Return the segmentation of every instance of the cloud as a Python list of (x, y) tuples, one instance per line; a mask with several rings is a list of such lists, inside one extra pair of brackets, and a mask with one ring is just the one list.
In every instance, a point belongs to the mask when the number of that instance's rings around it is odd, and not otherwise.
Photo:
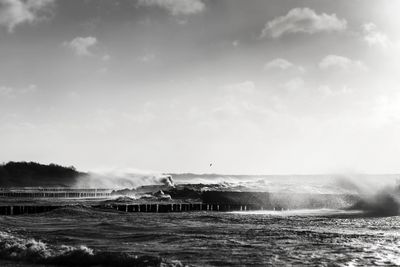
[(319, 64), (319, 67), (324, 70), (333, 68), (338, 69), (340, 69), (348, 71), (353, 70), (358, 70), (365, 71), (368, 69), (367, 68), (363, 62), (355, 60), (353, 60), (343, 56), (333, 55), (328, 55), (321, 60)]
[(268, 22), (265, 26), (261, 34), (261, 38), (267, 37), (278, 38), (285, 34), (292, 33), (297, 33), (301, 32), (303, 33), (314, 34), (319, 32), (323, 32), (344, 31), (347, 27), (347, 21), (344, 19), (340, 19), (334, 14), (328, 15), (330, 14), (323, 13), (319, 15), (313, 10), (309, 8), (296, 8), (291, 10), (284, 16), (278, 17)]
[(229, 92), (234, 93), (253, 93), (255, 90), (255, 83), (252, 81), (245, 81), (240, 83), (230, 84), (225, 85), (221, 88)]
[(386, 48), (390, 45), (390, 41), (387, 35), (379, 31), (378, 32), (378, 27), (373, 23), (369, 22), (371, 23), (366, 23), (362, 25), (362, 27), (364, 35), (364, 40), (371, 46), (377, 45)]
[(154, 6), (165, 9), (166, 10), (171, 14), (175, 16), (178, 15), (187, 15), (199, 13), (203, 11), (205, 7), (205, 4), (200, 0), (139, 0), (138, 4), (141, 6), (145, 6), (149, 7)]
[(139, 61), (141, 61), (143, 63), (148, 63), (155, 60), (156, 59), (156, 55), (155, 54), (150, 52), (146, 52), (145, 54), (140, 57), (139, 56)]
[(33, 84), (29, 85), (29, 86), (21, 88), (18, 89), (7, 86), (0, 86), (0, 97), (13, 98), (17, 97), (19, 95), (33, 93), (36, 91), (37, 91), (37, 86)]
[(347, 86), (345, 84), (343, 87), (339, 88), (333, 88), (330, 86), (326, 85), (322, 85), (317, 88), (317, 91), (323, 95), (325, 97), (336, 96), (349, 94), (353, 92), (353, 90)]
[(19, 93), (24, 94), (29, 93), (33, 93), (37, 91), (37, 86), (34, 84), (30, 84), (30, 85), (26, 87), (19, 90)]
[(292, 63), (285, 59), (280, 58), (276, 58), (266, 63), (264, 67), (266, 70), (271, 69), (278, 69), (285, 70), (291, 67), (293, 67), (293, 63)]
[(15, 93), (15, 90), (13, 88), (5, 86), (0, 86), (0, 96), (7, 97), (13, 97)]
[(285, 59), (281, 58), (276, 58), (268, 62), (264, 65), (264, 70), (268, 71), (273, 70), (287, 71), (291, 70), (291, 71), (303, 73), (305, 72), (305, 68), (304, 67), (300, 65), (296, 65), (293, 63)]
[(41, 20), (48, 17), (51, 13), (52, 7), (55, 1), (56, 0), (25, 0), (27, 1), (19, 0), (0, 0), (0, 25), (7, 27), (9, 32), (13, 32), (15, 27), (20, 24), (27, 23), (33, 23)]
[(282, 85), (283, 88), (289, 92), (295, 92), (303, 88), (305, 84), (305, 81), (300, 77), (296, 77), (286, 82)]
[(98, 42), (96, 38), (91, 36), (87, 36), (89, 37), (77, 37), (72, 40), (73, 41), (68, 42), (64, 42), (64, 45), (70, 48), (79, 56), (90, 56), (93, 54), (90, 52), (90, 48), (96, 45)]
[(108, 54), (105, 54), (100, 58), (104, 61), (109, 61), (111, 58), (112, 57)]

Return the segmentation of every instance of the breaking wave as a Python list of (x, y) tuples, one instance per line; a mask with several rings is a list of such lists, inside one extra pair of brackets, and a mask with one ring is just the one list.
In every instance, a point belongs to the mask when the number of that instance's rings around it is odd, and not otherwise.
[(119, 169), (117, 170), (107, 170), (103, 171), (89, 172), (85, 177), (81, 177), (75, 184), (74, 187), (81, 188), (108, 188), (117, 189), (134, 188), (145, 185), (161, 185), (174, 186), (174, 182), (170, 175), (164, 175), (159, 173), (149, 172), (141, 172), (137, 170), (129, 169)]
[(19, 261), (38, 264), (51, 264), (67, 266), (118, 266), (122, 267), (127, 266), (183, 266), (179, 261), (166, 262), (162, 258), (155, 256), (139, 256), (126, 253), (116, 252), (97, 252), (83, 245), (79, 246), (69, 246), (65, 245), (57, 246), (47, 244), (47, 243), (30, 238), (20, 237), (4, 231), (0, 231), (0, 258), (4, 260)]
[(254, 191), (276, 193), (291, 193), (318, 194), (357, 194), (366, 193), (370, 194), (376, 192), (377, 188), (382, 188), (386, 186), (392, 186), (399, 177), (396, 175), (372, 175), (354, 174), (344, 175), (340, 174), (324, 175), (230, 175), (208, 174), (171, 174), (176, 184), (202, 184), (205, 190), (220, 190), (243, 191)]
[(349, 210), (361, 210), (371, 216), (375, 216), (379, 217), (384, 216), (393, 216), (400, 215), (400, 198), (398, 190), (389, 188), (372, 195), (366, 195), (362, 196), (360, 200), (351, 207), (350, 206)]

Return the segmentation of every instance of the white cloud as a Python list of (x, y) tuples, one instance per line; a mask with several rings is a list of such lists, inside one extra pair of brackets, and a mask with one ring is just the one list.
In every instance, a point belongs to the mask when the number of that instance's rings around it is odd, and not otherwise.
[(266, 63), (264, 67), (266, 70), (271, 69), (278, 69), (285, 70), (289, 68), (294, 66), (294, 64), (285, 59), (280, 58), (276, 58)]
[(205, 7), (204, 3), (200, 0), (139, 0), (138, 4), (141, 6), (156, 6), (164, 9), (171, 13), (173, 15), (187, 15), (199, 13), (203, 11)]
[(296, 65), (293, 63), (285, 59), (281, 58), (276, 58), (268, 62), (264, 65), (264, 70), (268, 71), (271, 70), (276, 70), (289, 71), (289, 70), (293, 72), (305, 73), (305, 71), (306, 71), (304, 67), (300, 65)]
[(288, 81), (282, 85), (284, 89), (288, 91), (289, 92), (295, 92), (303, 88), (305, 84), (305, 81), (300, 77), (296, 77)]
[(90, 52), (90, 48), (96, 45), (98, 42), (96, 38), (91, 36), (87, 36), (89, 37), (77, 37), (72, 40), (73, 41), (68, 42), (64, 42), (64, 45), (72, 49), (77, 55), (82, 56), (89, 56), (93, 54)]
[(7, 97), (13, 97), (15, 93), (15, 90), (13, 88), (5, 86), (0, 86), (0, 96)]
[(366, 23), (362, 25), (362, 27), (364, 35), (364, 40), (371, 46), (378, 45), (384, 48), (386, 48), (390, 45), (390, 41), (387, 35), (379, 31), (378, 32), (378, 27), (373, 23), (369, 22), (371, 23)]
[(309, 8), (296, 8), (291, 10), (284, 16), (278, 17), (268, 22), (265, 26), (261, 34), (261, 38), (269, 36), (273, 38), (278, 38), (283, 35), (289, 33), (297, 33), (299, 32), (311, 34), (322, 32), (344, 31), (347, 27), (347, 21), (344, 19), (340, 19), (334, 14), (329, 15), (325, 13), (318, 14), (313, 10)]
[(156, 55), (155, 54), (150, 52), (146, 52), (143, 56), (139, 57), (139, 61), (144, 62), (142, 63), (147, 63), (155, 60), (156, 59)]
[(19, 90), (19, 93), (25, 94), (26, 93), (32, 93), (37, 91), (37, 86), (34, 84), (30, 84), (30, 85), (26, 87)]
[(255, 89), (255, 85), (253, 81), (246, 81), (238, 83), (225, 85), (222, 87), (223, 89), (232, 93), (237, 93), (235, 92), (242, 93), (253, 93)]
[(13, 32), (15, 27), (20, 24), (27, 23), (33, 23), (37, 21), (41, 20), (47, 17), (51, 14), (51, 8), (55, 0), (25, 0), (27, 1), (19, 0), (0, 0), (0, 25), (7, 27), (9, 32)]
[(333, 96), (344, 95), (352, 93), (353, 91), (352, 89), (345, 85), (342, 87), (337, 89), (333, 89), (333, 88), (327, 85), (322, 85), (317, 88), (317, 91), (321, 93), (323, 96), (328, 97)]
[(111, 58), (112, 57), (108, 54), (105, 54), (100, 58), (104, 61), (109, 61)]
[(33, 84), (29, 85), (29, 86), (21, 88), (14, 88), (7, 86), (0, 86), (0, 97), (4, 97), (11, 98), (17, 97), (19, 95), (33, 93), (37, 91), (37, 86)]
[(363, 62), (357, 60), (353, 60), (343, 56), (333, 55), (329, 55), (325, 57), (320, 61), (319, 66), (322, 69), (328, 69), (332, 68), (345, 70), (347, 71), (354, 70), (358, 70), (365, 71), (368, 69), (367, 68)]

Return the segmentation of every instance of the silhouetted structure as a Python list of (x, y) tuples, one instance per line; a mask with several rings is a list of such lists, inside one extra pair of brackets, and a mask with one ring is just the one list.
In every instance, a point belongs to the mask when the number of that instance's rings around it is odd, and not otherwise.
[(37, 187), (30, 188), (24, 187), (26, 188), (0, 188), (0, 197), (25, 198), (102, 198), (111, 196), (111, 189), (74, 188), (54, 188), (50, 187), (46, 188), (35, 188)]

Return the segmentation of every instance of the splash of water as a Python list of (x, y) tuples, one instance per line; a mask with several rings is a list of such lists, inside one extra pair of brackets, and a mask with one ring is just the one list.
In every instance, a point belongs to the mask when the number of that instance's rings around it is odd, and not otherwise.
[(128, 189), (136, 188), (140, 186), (149, 185), (164, 185), (172, 187), (174, 186), (174, 181), (170, 175), (164, 175), (159, 173), (147, 172), (141, 172), (136, 170), (128, 169), (117, 169), (115, 170), (107, 170), (103, 171), (89, 172), (85, 177), (81, 177), (75, 184), (74, 187), (85, 188), (100, 188), (121, 189), (130, 188)]
[(383, 189), (376, 193), (371, 195), (363, 195), (359, 201), (349, 208), (351, 210), (361, 210), (369, 215), (374, 216), (395, 216), (400, 214), (400, 193), (398, 188), (387, 188)]

